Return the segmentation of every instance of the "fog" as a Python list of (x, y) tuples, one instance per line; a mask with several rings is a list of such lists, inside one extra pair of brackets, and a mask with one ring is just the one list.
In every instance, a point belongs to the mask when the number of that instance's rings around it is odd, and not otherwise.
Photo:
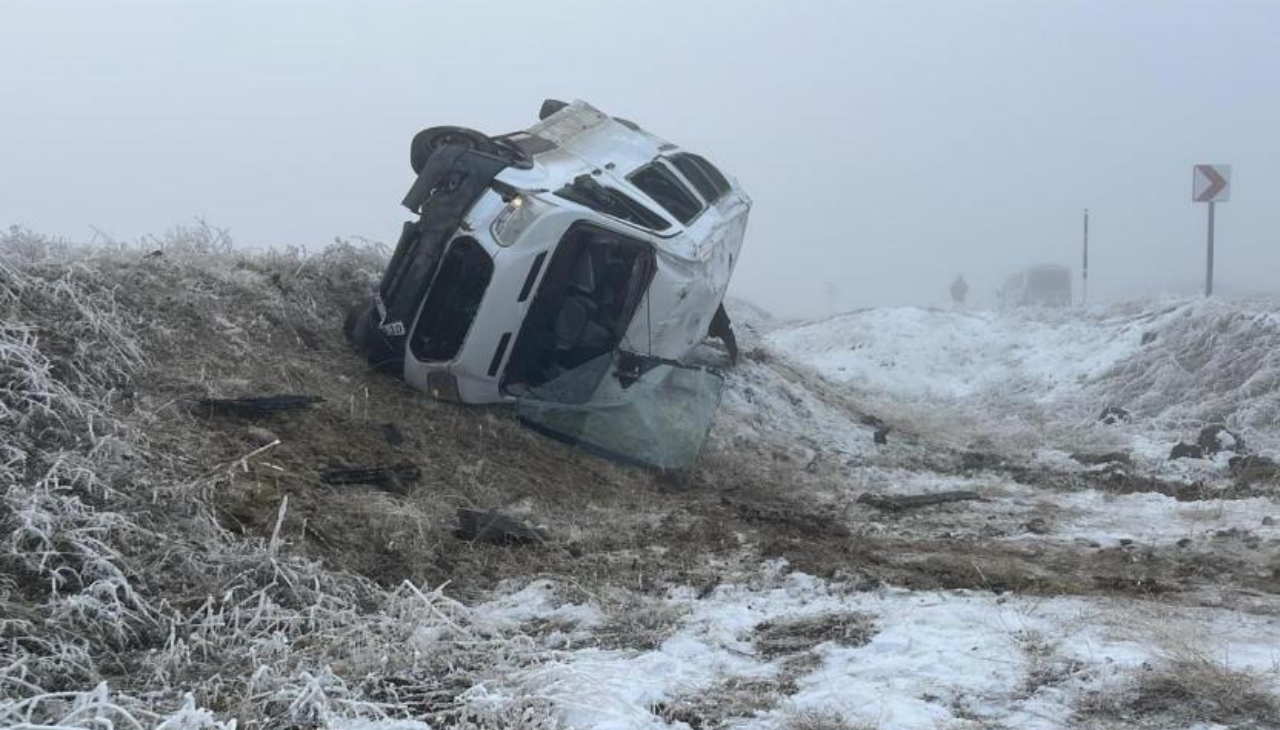
[(199, 218), (229, 230), (241, 246), (319, 246), (339, 235), (393, 241), (406, 214), (397, 204), (411, 181), (408, 141), (421, 127), (455, 123), (499, 134), (531, 124), (543, 98), (582, 99), (708, 156), (741, 181), (756, 202), (733, 292), (780, 313), (803, 316), (859, 306), (944, 303), (950, 279), (963, 272), (978, 304), (989, 304), (1004, 275), (1024, 265), (1056, 261), (1079, 271), (1082, 208), (1092, 210), (1091, 294), (1106, 299), (1167, 290), (1195, 291), (1203, 279), (1206, 207), (1190, 202), (1191, 166), (1200, 162), (1233, 164), (1233, 199), (1218, 208), (1218, 289), (1230, 293), (1280, 288), (1280, 3), (1235, 1), (919, 2), (482, 3), (9, 2), (0, 7), (0, 222), (83, 241), (98, 236), (129, 240)]

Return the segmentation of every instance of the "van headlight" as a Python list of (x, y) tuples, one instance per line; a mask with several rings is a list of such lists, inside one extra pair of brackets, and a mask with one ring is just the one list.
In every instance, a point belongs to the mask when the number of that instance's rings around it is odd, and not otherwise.
[(514, 244), (537, 217), (540, 211), (541, 205), (536, 199), (526, 195), (518, 194), (509, 200), (492, 225), (492, 233), (495, 240), (501, 246), (510, 246)]

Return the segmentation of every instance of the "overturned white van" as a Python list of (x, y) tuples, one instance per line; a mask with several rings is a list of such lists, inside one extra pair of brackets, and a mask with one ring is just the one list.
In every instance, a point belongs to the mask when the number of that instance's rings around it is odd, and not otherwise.
[[(418, 178), (403, 203), (420, 217), (407, 224), (390, 262), (370, 301), (348, 316), (347, 334), (374, 362), (435, 397), (467, 403), (520, 402), (520, 419), (543, 432), (615, 455), (661, 466), (681, 466), (662, 456), (674, 448), (681, 462), (697, 457), (686, 446), (653, 444), (677, 431), (702, 431), (695, 445), (699, 450), (719, 398), (720, 375), (681, 362), (712, 332), (737, 354), (722, 301), (741, 249), (751, 202), (735, 181), (703, 157), (670, 144), (630, 122), (610, 117), (582, 102), (546, 102), (539, 123), (524, 131), (495, 137), (456, 127), (427, 128), (414, 139), (410, 159)], [(643, 434), (644, 423), (667, 433)], [(653, 447), (660, 454), (636, 453)]]

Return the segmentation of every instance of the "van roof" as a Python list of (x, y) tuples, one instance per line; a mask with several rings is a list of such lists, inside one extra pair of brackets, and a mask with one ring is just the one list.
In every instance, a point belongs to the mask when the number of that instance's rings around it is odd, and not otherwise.
[(573, 181), (579, 175), (593, 173), (609, 184), (643, 200), (645, 195), (627, 180), (627, 176), (663, 154), (676, 151), (678, 147), (628, 122), (618, 121), (581, 100), (577, 100), (523, 131), (506, 136), (507, 140), (515, 144), (533, 158), (533, 169), (508, 168), (499, 176), (503, 181), (525, 190), (545, 189), (554, 190)]
[[(628, 179), (631, 174), (660, 157), (681, 151), (678, 146), (644, 130), (632, 122), (611, 117), (581, 100), (576, 100), (527, 129), (503, 137), (532, 156), (533, 166), (527, 169), (512, 166), (501, 171), (496, 178), (517, 189), (532, 193), (552, 192), (572, 183), (579, 175), (590, 174), (602, 184), (624, 193), (670, 223), (669, 227), (660, 232), (641, 228), (642, 234), (661, 250), (689, 260), (702, 259), (715, 247), (689, 237), (686, 227), (675, 216)], [(750, 204), (740, 206), (728, 215), (729, 219), (745, 214)], [(566, 204), (558, 199), (549, 201), (557, 205)], [(736, 191), (737, 182), (729, 181)], [(708, 215), (722, 215), (709, 210)]]

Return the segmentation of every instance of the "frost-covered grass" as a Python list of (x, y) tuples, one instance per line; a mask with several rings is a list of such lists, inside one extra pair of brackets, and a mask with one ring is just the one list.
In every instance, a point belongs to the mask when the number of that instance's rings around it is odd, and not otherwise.
[(1280, 445), (1268, 437), (1280, 427), (1280, 298), (1238, 300), (1213, 299), (1170, 306), (1151, 329), (1155, 339), (1121, 363), (1098, 385), (1111, 401), (1128, 406), (1134, 413), (1170, 431), (1193, 432), (1205, 423), (1225, 423), (1234, 428), (1262, 436), (1272, 449)]
[[(201, 290), (223, 290), (219, 306), (248, 308), (238, 319), (273, 315), (290, 326), (332, 327), (341, 304), (376, 273), (380, 251), (340, 242), (319, 253), (235, 254), (223, 234), (204, 225), (135, 244), (85, 249), (14, 229), (0, 237), (0, 561), (0, 726), (55, 728), (193, 728), (317, 726), (349, 718), (391, 718), (464, 712), (453, 704), (459, 679), (496, 661), (513, 661), (526, 647), (514, 629), (491, 626), (440, 591), (405, 583), (385, 589), (360, 576), (334, 571), (289, 549), (276, 531), (269, 539), (230, 533), (207, 498), (226, 483), (227, 469), (193, 473), (189, 458), (172, 446), (199, 443), (200, 434), (156, 430), (157, 413), (175, 406), (139, 395), (140, 383), (174, 377), (200, 388), (201, 371), (181, 372), (193, 333), (182, 325), (186, 297)], [(264, 278), (285, 292), (273, 301), (286, 311), (270, 312), (257, 303)], [(278, 507), (282, 523), (288, 509), (286, 498)]]

